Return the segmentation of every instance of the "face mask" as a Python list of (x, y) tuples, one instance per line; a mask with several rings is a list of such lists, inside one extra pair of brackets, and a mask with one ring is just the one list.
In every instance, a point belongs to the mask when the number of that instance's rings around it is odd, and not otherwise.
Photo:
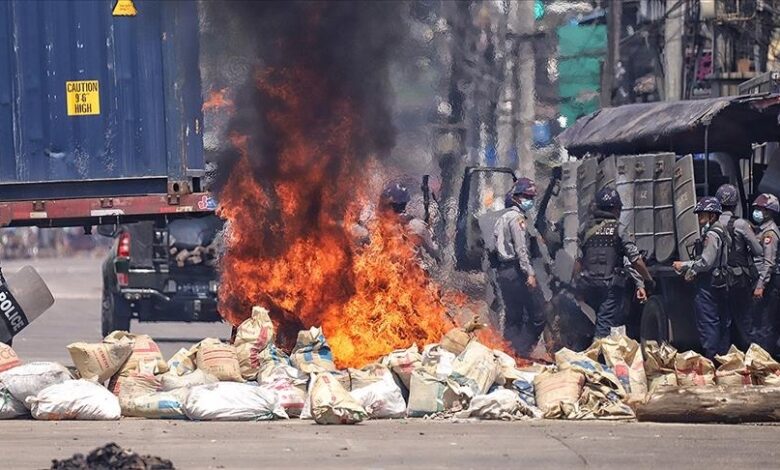
[(532, 209), (534, 205), (533, 201), (528, 199), (524, 199), (520, 201), (519, 206), (522, 210), (527, 212), (528, 211)]
[(704, 233), (708, 231), (710, 227), (710, 222), (706, 222), (705, 224), (701, 226), (701, 232)]
[(757, 209), (752, 211), (752, 217), (753, 219), (756, 223), (761, 224), (764, 220), (764, 215), (762, 211)]

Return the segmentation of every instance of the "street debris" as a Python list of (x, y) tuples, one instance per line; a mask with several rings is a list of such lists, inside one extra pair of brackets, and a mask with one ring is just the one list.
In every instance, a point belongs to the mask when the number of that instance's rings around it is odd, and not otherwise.
[(209, 337), (188, 349), (181, 348), (167, 363), (152, 338), (115, 330), (98, 344), (76, 343), (67, 346), (76, 367), (73, 372), (61, 364), (50, 362), (22, 363), (10, 347), (1, 347), (9, 369), (0, 372), (0, 420), (31, 416), (36, 419), (114, 420), (124, 417), (213, 421), (269, 420), (295, 418), (310, 419), (319, 424), (356, 424), (368, 419), (418, 418), (463, 420), (496, 419), (633, 420), (642, 408), (642, 419), (674, 420), (670, 411), (697, 397), (715, 402), (721, 397), (724, 403), (698, 417), (680, 416), (680, 421), (713, 420), (723, 408), (727, 420), (756, 420), (757, 413), (732, 411), (730, 403), (751, 403), (754, 409), (764, 409), (763, 399), (777, 396), (772, 387), (780, 384), (780, 364), (755, 343), (745, 353), (733, 346), (726, 355), (716, 356), (719, 367), (693, 350), (680, 353), (668, 344), (650, 341), (643, 347), (618, 327), (579, 353), (563, 347), (555, 353), (553, 364), (530, 363), (485, 345), (478, 339), (477, 328), (455, 328), (441, 337), (448, 344), (436, 343), (396, 350), (362, 367), (338, 370), (323, 330), (317, 327), (300, 331), (290, 357), (274, 343), (275, 327), (265, 308), (255, 307), (251, 317), (238, 327), (233, 345)]
[(52, 460), (51, 470), (166, 470), (171, 470), (175, 468), (171, 461), (160, 457), (146, 455), (142, 456), (131, 451), (123, 449), (115, 443), (109, 443), (90, 452), (86, 457), (82, 454), (78, 453), (67, 459), (61, 460)]

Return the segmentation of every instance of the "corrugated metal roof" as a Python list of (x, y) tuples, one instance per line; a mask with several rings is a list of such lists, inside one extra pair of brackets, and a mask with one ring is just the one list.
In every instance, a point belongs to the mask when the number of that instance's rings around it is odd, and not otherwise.
[(558, 136), (558, 141), (571, 155), (580, 156), (588, 152), (606, 154), (635, 154), (651, 152), (670, 151), (680, 154), (700, 152), (704, 150), (705, 127), (709, 125), (709, 150), (735, 153), (745, 151), (753, 143), (780, 140), (780, 127), (777, 122), (780, 109), (780, 95), (761, 95), (757, 96), (725, 97), (701, 100), (631, 104), (613, 108), (604, 108), (581, 118)]

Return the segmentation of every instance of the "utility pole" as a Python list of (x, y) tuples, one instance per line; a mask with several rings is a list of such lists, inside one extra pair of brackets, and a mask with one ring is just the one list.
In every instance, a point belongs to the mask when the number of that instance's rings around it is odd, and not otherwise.
[(502, 20), (499, 21), (499, 38), (503, 43), (503, 71), (496, 110), (497, 156), (499, 166), (509, 167), (512, 163), (511, 155), (515, 146), (515, 135), (514, 122), (516, 93), (515, 86), (515, 69), (516, 59), (515, 42), (512, 35), (507, 34), (509, 21), (516, 21), (516, 13), (511, 13), (513, 6), (509, 5), (510, 11), (503, 11), (496, 2), (492, 7), (497, 10), (495, 15)]
[(533, 37), (535, 25), (535, 1), (512, 1), (510, 5), (508, 28), (509, 26), (509, 33), (515, 37), (517, 42), (517, 81), (518, 85), (517, 116), (515, 139), (515, 144), (518, 154), (518, 172), (523, 176), (535, 179), (535, 159), (533, 151), (533, 127), (535, 115), (535, 59), (533, 45)]
[(683, 51), (682, 38), (684, 30), (685, 18), (685, 1), (666, 0), (666, 17), (664, 31), (664, 38), (665, 42), (664, 51), (664, 101), (676, 101), (681, 99), (683, 91), (682, 87), (683, 69)]
[(612, 105), (612, 96), (614, 88), (615, 71), (620, 60), (620, 43), (622, 27), (622, 0), (614, 0), (609, 3), (607, 21), (608, 45), (607, 57), (602, 72), (601, 95), (601, 107), (608, 107)]

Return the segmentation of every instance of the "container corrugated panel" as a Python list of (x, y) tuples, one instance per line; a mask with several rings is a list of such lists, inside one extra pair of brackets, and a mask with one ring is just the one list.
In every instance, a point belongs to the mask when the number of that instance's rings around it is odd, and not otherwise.
[[(124, 193), (148, 192), (152, 187), (142, 181), (157, 178), (184, 179), (191, 171), (203, 169), (201, 97), (198, 63), (198, 13), (195, 1), (133, 1), (138, 15), (122, 17), (111, 15), (116, 0), (14, 0), (0, 2), (0, 187), (16, 183), (120, 179), (125, 183), (137, 180), (135, 189), (129, 184), (120, 185)], [(68, 104), (68, 82), (97, 81), (97, 93), (92, 85), (70, 84), (71, 100), (80, 102)], [(25, 191), (35, 197), (35, 189), (25, 184)]]

